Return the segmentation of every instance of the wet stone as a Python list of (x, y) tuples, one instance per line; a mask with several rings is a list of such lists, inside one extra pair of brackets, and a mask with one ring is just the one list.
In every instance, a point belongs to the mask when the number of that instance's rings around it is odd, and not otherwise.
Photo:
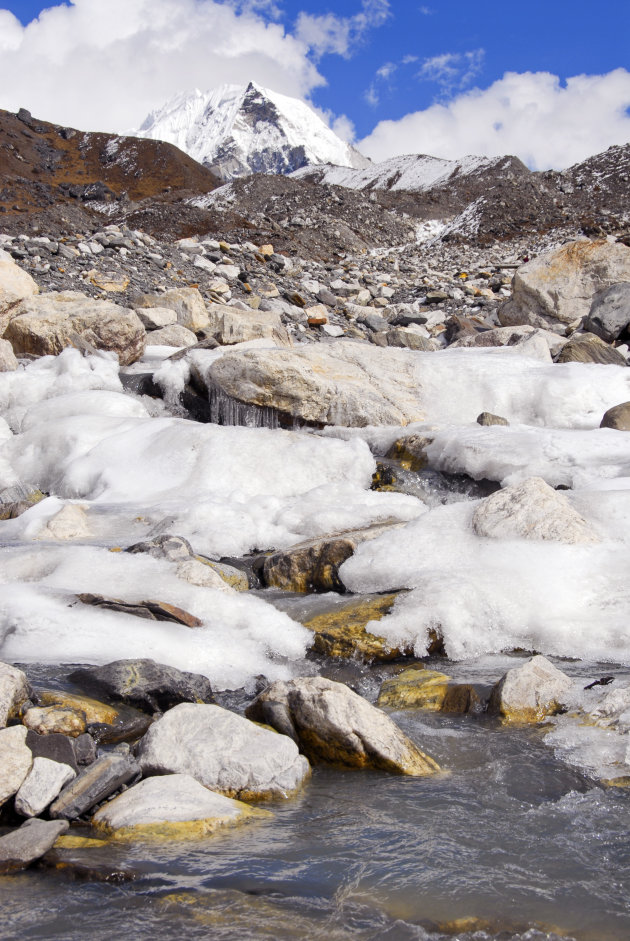
[(57, 818), (74, 819), (84, 814), (137, 776), (140, 771), (138, 764), (130, 758), (116, 754), (111, 754), (98, 759), (69, 784), (50, 807), (50, 817)]
[(64, 820), (52, 821), (45, 821), (37, 819), (32, 819), (27, 821), (18, 829), (0, 838), (0, 873), (16, 871), (27, 868), (31, 864), (40, 858), (51, 849), (59, 835), (68, 829), (68, 822)]

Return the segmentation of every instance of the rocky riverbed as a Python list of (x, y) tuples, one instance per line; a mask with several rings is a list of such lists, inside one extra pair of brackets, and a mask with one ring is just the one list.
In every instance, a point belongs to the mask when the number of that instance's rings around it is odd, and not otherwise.
[[(73, 912), (91, 895), (95, 938), (130, 925), (137, 936), (186, 930), (191, 937), (332, 937), (592, 939), (626, 937), (629, 865), (619, 841), (627, 808), (630, 666), (628, 558), (630, 248), (614, 238), (576, 240), (561, 232), (478, 248), (430, 239), (319, 261), (278, 252), (274, 245), (194, 237), (167, 244), (139, 230), (112, 225), (80, 233), (3, 235), (0, 259), (0, 526), (3, 590), (0, 605), (0, 864), (8, 874), (0, 886), (0, 906), (18, 935), (34, 925), (41, 936), (75, 937), (61, 914), (46, 935), (51, 891)], [(28, 894), (36, 900), (29, 916), (20, 908)]]

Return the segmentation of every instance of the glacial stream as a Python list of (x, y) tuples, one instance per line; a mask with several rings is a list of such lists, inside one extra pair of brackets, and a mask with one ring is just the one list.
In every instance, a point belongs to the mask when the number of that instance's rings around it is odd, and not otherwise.
[[(630, 934), (630, 852), (626, 835), (630, 796), (627, 789), (602, 786), (558, 758), (544, 740), (544, 728), (509, 729), (484, 716), (449, 717), (416, 709), (391, 713), (405, 731), (439, 761), (445, 772), (435, 778), (419, 779), (318, 767), (298, 798), (269, 804), (274, 818), (199, 842), (167, 844), (120, 843), (59, 852), (59, 869), (39, 868), (0, 880), (0, 938), (110, 941), (111, 937), (213, 939), (357, 939), (499, 941), (573, 938), (577, 941), (624, 941)], [(497, 656), (449, 666), (456, 678), (492, 683), (516, 658)], [(390, 666), (371, 670), (355, 668), (354, 679), (371, 698)], [(619, 674), (610, 664), (559, 663), (568, 672), (587, 679), (605, 672)], [(40, 683), (63, 675), (63, 670), (30, 665), (30, 676)], [(218, 700), (236, 709), (239, 700), (224, 693)]]

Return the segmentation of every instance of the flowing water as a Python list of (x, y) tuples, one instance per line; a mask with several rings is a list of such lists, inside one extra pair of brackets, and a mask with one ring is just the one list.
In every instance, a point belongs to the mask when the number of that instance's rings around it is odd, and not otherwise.
[[(601, 786), (555, 758), (540, 729), (505, 729), (486, 717), (453, 717), (409, 709), (392, 715), (405, 731), (439, 761), (445, 773), (427, 780), (317, 767), (300, 797), (270, 804), (274, 818), (198, 842), (165, 844), (111, 844), (89, 849), (62, 851), (68, 868), (34, 870), (0, 880), (0, 938), (108, 940), (113, 937), (215, 939), (410, 939), (511, 939), (574, 938), (580, 941), (622, 941), (630, 936), (630, 848), (626, 835), (630, 792)], [(478, 680), (502, 673), (508, 657), (457, 665), (458, 677)], [(39, 682), (54, 671), (28, 668)], [(574, 665), (590, 677), (600, 668)]]

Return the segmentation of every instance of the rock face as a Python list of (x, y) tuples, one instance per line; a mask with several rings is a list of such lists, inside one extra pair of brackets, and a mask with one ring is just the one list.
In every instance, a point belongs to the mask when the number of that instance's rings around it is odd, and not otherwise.
[(30, 275), (16, 264), (8, 253), (0, 249), (0, 336), (4, 332), (15, 307), (20, 301), (39, 293), (38, 285)]
[(536, 656), (522, 666), (508, 671), (493, 689), (490, 700), (489, 709), (508, 721), (529, 723), (541, 721), (545, 716), (552, 715), (561, 709), (564, 696), (572, 685), (571, 680), (542, 656)]
[(595, 334), (608, 343), (615, 341), (627, 328), (630, 323), (630, 282), (626, 281), (611, 286), (597, 293), (593, 299), (589, 313), (584, 325), (585, 329)]
[(75, 778), (76, 773), (70, 766), (42, 757), (35, 757), (32, 768), (16, 795), (15, 802), (15, 810), (24, 817), (35, 817), (42, 813), (59, 794), (63, 787)]
[(299, 753), (294, 741), (283, 735), (278, 735), (218, 706), (182, 704), (170, 710), (150, 728), (139, 744), (138, 754), (144, 774), (188, 773), (206, 787), (228, 796), (250, 801), (287, 796), (300, 788), (310, 771), (308, 763)]
[(33, 819), (27, 821), (18, 829), (11, 832), (0, 839), (0, 871), (5, 873), (25, 869), (51, 849), (58, 837), (67, 830), (69, 825), (67, 821), (46, 821)]
[(606, 411), (601, 422), (600, 427), (605, 428), (609, 428), (626, 431), (630, 431), (630, 402), (625, 402), (611, 408)]
[(212, 304), (208, 306), (209, 324), (208, 329), (214, 338), (222, 345), (229, 345), (241, 342), (264, 338), (274, 340), (278, 345), (288, 347), (293, 345), (278, 313), (251, 309), (245, 310), (222, 304)]
[(170, 774), (143, 780), (99, 809), (93, 818), (93, 824), (97, 829), (121, 838), (130, 837), (187, 839), (206, 836), (221, 828), (238, 825), (256, 819), (272, 817), (270, 813), (210, 791), (188, 774)]
[(382, 712), (344, 685), (319, 677), (303, 677), (287, 682), (276, 682), (263, 692), (248, 709), (246, 714), (251, 718), (271, 725), (286, 735), (291, 735), (310, 760), (315, 763), (326, 762), (353, 768), (369, 768), (416, 776), (430, 775), (440, 770), (436, 762), (424, 753)]
[(407, 351), (379, 347), (345, 340), (337, 340), (325, 344), (311, 345), (299, 350), (260, 350), (226, 354), (211, 364), (204, 377), (205, 381), (231, 398), (243, 403), (272, 408), (304, 422), (319, 424), (338, 424), (362, 427), (369, 424), (404, 424), (424, 418), (417, 381)]
[(566, 496), (554, 490), (542, 478), (530, 478), (521, 484), (504, 488), (486, 498), (475, 510), (472, 521), (473, 530), (479, 536), (508, 539), (513, 538), (541, 539), (570, 544), (580, 544), (597, 543), (599, 539), (586, 522), (571, 506)]
[(630, 250), (623, 244), (584, 240), (566, 244), (560, 248), (543, 254), (519, 268), (513, 279), (513, 297), (498, 311), (502, 326), (529, 324), (535, 327), (549, 328), (576, 325), (590, 313), (593, 295), (621, 281), (630, 281)]
[(12, 309), (10, 321), (4, 333), (5, 339), (9, 340), (16, 354), (55, 355), (65, 348), (75, 345), (75, 335), (94, 348), (116, 352), (122, 365), (128, 365), (136, 361), (143, 354), (145, 343), (145, 329), (134, 311), (120, 307), (112, 302), (96, 300), (73, 291), (34, 296), (20, 302)]
[(15, 715), (20, 706), (30, 698), (30, 687), (25, 674), (14, 666), (0, 661), (0, 730), (7, 725), (7, 721)]
[(19, 790), (31, 769), (33, 762), (33, 756), (26, 743), (27, 729), (23, 726), (14, 726), (0, 731), (0, 807)]
[(87, 690), (150, 712), (168, 710), (182, 702), (203, 703), (213, 703), (214, 699), (210, 682), (205, 676), (180, 671), (176, 668), (161, 664), (149, 659), (115, 661), (102, 667), (81, 668), (70, 674), (69, 680)]

